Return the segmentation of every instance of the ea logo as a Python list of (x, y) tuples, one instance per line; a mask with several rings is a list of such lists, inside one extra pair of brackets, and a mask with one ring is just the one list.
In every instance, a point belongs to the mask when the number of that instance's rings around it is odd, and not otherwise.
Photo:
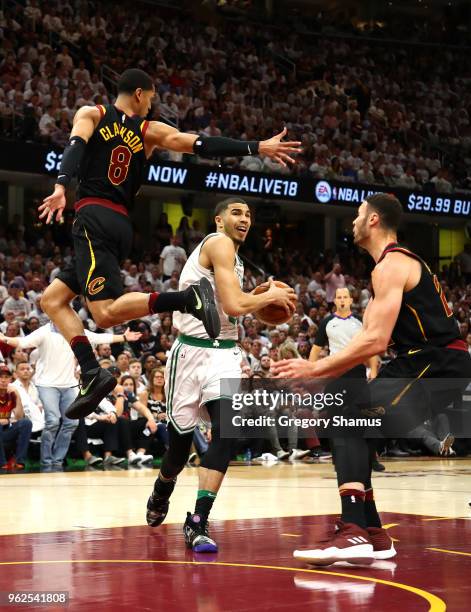
[(94, 279), (88, 284), (87, 290), (90, 295), (94, 295), (98, 293), (104, 288), (105, 278), (103, 277), (98, 277)]
[(331, 187), (329, 183), (325, 181), (319, 181), (316, 186), (315, 190), (315, 194), (318, 201), (322, 203), (326, 203), (330, 201), (332, 197), (332, 191)]

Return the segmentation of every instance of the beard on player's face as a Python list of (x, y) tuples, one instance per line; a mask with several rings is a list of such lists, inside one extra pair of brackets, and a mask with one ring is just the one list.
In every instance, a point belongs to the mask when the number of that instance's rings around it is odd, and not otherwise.
[(368, 214), (363, 210), (363, 214), (359, 214), (355, 221), (354, 226), (354, 244), (358, 245), (365, 241), (369, 234), (368, 229)]

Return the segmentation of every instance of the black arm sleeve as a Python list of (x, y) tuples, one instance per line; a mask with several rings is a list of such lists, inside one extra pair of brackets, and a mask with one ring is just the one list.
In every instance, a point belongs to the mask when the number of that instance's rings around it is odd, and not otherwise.
[(259, 150), (259, 145), (258, 141), (249, 141), (237, 140), (224, 137), (208, 137), (200, 135), (193, 145), (194, 153), (203, 157), (248, 156), (257, 155)]
[(320, 323), (316, 335), (314, 342), (314, 345), (321, 347), (328, 345), (328, 338), (326, 328), (327, 328), (327, 324), (331, 319), (331, 317), (325, 317)]
[(87, 142), (79, 136), (75, 136), (70, 139), (64, 151), (58, 176), (56, 183), (67, 187), (78, 170), (84, 154)]

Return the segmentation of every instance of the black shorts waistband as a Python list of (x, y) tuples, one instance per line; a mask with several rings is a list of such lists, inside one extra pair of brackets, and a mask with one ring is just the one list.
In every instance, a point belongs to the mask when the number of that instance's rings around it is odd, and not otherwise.
[(86, 197), (88, 198), (83, 198), (77, 201), (74, 206), (75, 211), (77, 212), (86, 206), (92, 205), (101, 206), (112, 210), (125, 216), (129, 216), (128, 210), (124, 205), (113, 202), (111, 200), (100, 198), (96, 198)]

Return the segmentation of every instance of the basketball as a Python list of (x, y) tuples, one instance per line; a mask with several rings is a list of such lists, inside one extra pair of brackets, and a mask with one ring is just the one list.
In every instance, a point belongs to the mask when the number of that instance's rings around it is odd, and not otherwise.
[[(255, 312), (254, 314), (257, 319), (263, 323), (274, 326), (285, 323), (291, 319), (292, 315), (288, 315), (284, 308), (276, 304), (271, 304)], [(255, 288), (254, 293), (255, 295), (263, 293), (267, 291), (269, 287), (269, 283), (265, 282)], [(277, 287), (286, 288), (290, 287), (282, 281), (274, 280), (274, 283)]]

